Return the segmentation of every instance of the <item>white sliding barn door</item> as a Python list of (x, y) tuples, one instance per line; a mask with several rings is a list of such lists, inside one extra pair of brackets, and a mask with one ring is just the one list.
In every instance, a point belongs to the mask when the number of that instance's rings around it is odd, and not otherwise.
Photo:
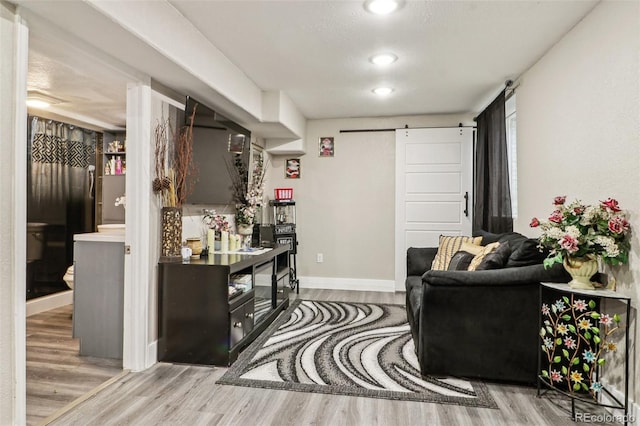
[(396, 132), (396, 183), (395, 272), (396, 290), (405, 290), (404, 283), (406, 276), (406, 252), (409, 247), (438, 247), (439, 235), (471, 235), (472, 229), (473, 180), (472, 173), (473, 141), (473, 129), (469, 127), (451, 128), (399, 129)]

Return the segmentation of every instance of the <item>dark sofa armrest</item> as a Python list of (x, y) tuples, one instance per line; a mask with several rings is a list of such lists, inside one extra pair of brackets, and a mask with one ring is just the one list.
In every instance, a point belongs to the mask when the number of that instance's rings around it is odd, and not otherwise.
[(423, 284), (426, 283), (436, 286), (504, 286), (525, 285), (538, 282), (569, 282), (571, 278), (561, 265), (557, 264), (546, 270), (542, 264), (512, 268), (507, 268), (490, 270), (472, 271), (435, 271), (429, 270), (422, 276)]
[(429, 247), (430, 248), (420, 247), (419, 248), (411, 247), (407, 251), (407, 276), (420, 276), (430, 269), (438, 249)]

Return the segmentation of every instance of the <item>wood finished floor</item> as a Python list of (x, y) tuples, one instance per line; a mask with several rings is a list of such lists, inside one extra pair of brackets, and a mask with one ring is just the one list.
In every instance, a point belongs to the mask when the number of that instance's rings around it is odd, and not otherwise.
[(114, 360), (79, 356), (79, 341), (72, 338), (72, 323), (71, 319), (72, 305), (66, 306), (28, 317), (26, 321), (26, 375), (27, 421), (29, 425), (38, 424), (58, 410), (95, 388), (109, 379), (121, 373), (122, 360)]
[[(146, 371), (128, 374), (50, 424), (55, 425), (229, 425), (455, 425), (541, 425), (568, 426), (577, 424), (570, 419), (570, 402), (554, 393), (538, 398), (535, 388), (510, 385), (488, 384), (490, 392), (498, 405), (498, 409), (475, 408), (462, 406), (283, 391), (216, 385), (215, 381), (224, 374), (227, 368), (159, 363)], [(404, 294), (317, 290), (303, 290), (299, 297), (305, 299), (404, 304)], [(578, 407), (592, 414), (604, 414), (602, 409), (588, 405)]]

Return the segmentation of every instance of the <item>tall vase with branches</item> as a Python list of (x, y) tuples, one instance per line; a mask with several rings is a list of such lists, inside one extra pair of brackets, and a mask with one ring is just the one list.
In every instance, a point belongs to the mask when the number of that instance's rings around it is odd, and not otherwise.
[(265, 176), (266, 170), (264, 160), (260, 157), (254, 162), (250, 181), (249, 181), (247, 167), (241, 156), (237, 156), (232, 163), (228, 162), (227, 165), (232, 182), (233, 196), (236, 209), (236, 224), (241, 234), (241, 228), (248, 229), (244, 232), (248, 232), (255, 222), (255, 218), (259, 207), (262, 205), (264, 192)]
[(193, 164), (193, 125), (197, 104), (189, 118), (189, 124), (180, 128), (170, 137), (171, 130), (168, 120), (158, 122), (154, 131), (155, 147), (154, 155), (155, 163), (155, 177), (153, 181), (153, 190), (158, 196), (162, 205), (162, 216), (161, 261), (176, 261), (181, 259), (182, 221), (182, 206), (193, 188), (197, 171)]

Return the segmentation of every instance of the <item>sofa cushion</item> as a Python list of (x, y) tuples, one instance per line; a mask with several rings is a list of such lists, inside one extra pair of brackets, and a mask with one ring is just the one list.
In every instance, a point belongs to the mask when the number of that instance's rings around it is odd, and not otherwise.
[(518, 245), (515, 243), (520, 240), (528, 239), (523, 235), (516, 232), (510, 232), (498, 234), (493, 233), (481, 230), (477, 233), (482, 239), (481, 245), (487, 245), (496, 242), (502, 242), (507, 241), (511, 244), (512, 248)]
[(542, 263), (547, 256), (547, 252), (541, 251), (538, 247), (538, 239), (524, 239), (517, 247), (513, 248), (505, 267), (518, 267), (532, 265)]
[(505, 234), (497, 234), (482, 230), (478, 230), (480, 231), (474, 232), (474, 236), (480, 237), (482, 239), (481, 241), (481, 245), (485, 246), (491, 243), (498, 242), (499, 238)]
[(450, 271), (463, 270), (467, 270), (469, 265), (471, 261), (474, 257), (474, 254), (466, 251), (461, 250), (457, 252), (452, 257), (447, 270)]
[(482, 246), (496, 242), (510, 242), (511, 253), (505, 267), (517, 267), (533, 265), (542, 263), (547, 256), (549, 252), (540, 251), (538, 247), (538, 239), (530, 238), (516, 232), (511, 232), (500, 234), (489, 233), (481, 230), (476, 234), (482, 237)]
[(511, 251), (509, 242), (499, 243), (498, 247), (486, 255), (484, 258), (476, 268), (476, 270), (483, 270), (498, 269), (503, 268), (506, 264), (509, 258)]
[(448, 236), (440, 235), (438, 250), (431, 267), (432, 270), (441, 270), (446, 271), (450, 261), (454, 254), (459, 251), (463, 242), (466, 242), (479, 245), (482, 240), (482, 237), (452, 236)]
[(484, 285), (482, 286), (500, 286), (527, 285), (533, 282), (551, 282), (566, 283), (570, 281), (571, 277), (566, 271), (562, 264), (555, 263), (551, 268), (547, 269), (541, 264), (533, 265), (517, 268), (504, 268), (495, 270), (473, 271), (429, 271), (422, 276), (423, 283), (428, 283), (435, 286), (458, 286), (463, 287)]
[(500, 244), (501, 243), (495, 242), (483, 247), (483, 249), (476, 255), (474, 257), (470, 263), (468, 269), (470, 271), (475, 271), (480, 264), (487, 255), (496, 249), (497, 249)]
[(437, 252), (437, 247), (410, 247), (407, 251), (407, 275), (410, 276), (415, 275), (420, 276), (430, 269), (431, 266)]

